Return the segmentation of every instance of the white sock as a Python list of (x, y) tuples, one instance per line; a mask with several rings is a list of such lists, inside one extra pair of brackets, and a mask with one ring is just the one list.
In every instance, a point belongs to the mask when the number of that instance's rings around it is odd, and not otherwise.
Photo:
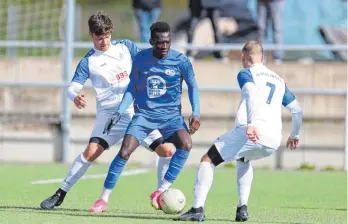
[(162, 192), (166, 191), (170, 187), (172, 183), (171, 183), (164, 179), (161, 184), (159, 188), (157, 189), (160, 190)]
[(85, 173), (91, 164), (91, 162), (87, 161), (84, 157), (82, 153), (76, 157), (70, 169), (62, 183), (60, 188), (65, 191), (68, 192), (73, 186)]
[(157, 170), (157, 178), (158, 182), (157, 187), (158, 190), (161, 186), (163, 179), (164, 181), (164, 176), (166, 173), (168, 169), (171, 158), (172, 157), (159, 157), (158, 161)]
[(199, 165), (196, 178), (194, 189), (194, 202), (193, 207), (195, 208), (204, 207), (205, 202), (209, 192), (212, 185), (214, 173), (214, 165), (208, 162), (201, 162)]
[(101, 198), (106, 202), (108, 202), (108, 199), (112, 191), (112, 189), (106, 189), (104, 186), (102, 192), (102, 193), (100, 197)]
[(253, 178), (253, 170), (252, 166), (250, 162), (245, 163), (243, 162), (237, 161), (237, 183), (239, 199), (238, 206), (239, 207), (243, 205), (247, 205), (249, 196), (250, 194), (251, 186)]

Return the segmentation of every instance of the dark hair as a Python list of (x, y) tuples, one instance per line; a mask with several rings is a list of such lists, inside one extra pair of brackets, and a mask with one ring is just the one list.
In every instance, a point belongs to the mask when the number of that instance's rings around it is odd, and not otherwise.
[(110, 17), (106, 14), (103, 12), (98, 12), (92, 15), (91, 15), (88, 21), (89, 31), (97, 36), (109, 33), (112, 33), (113, 29), (113, 24)]
[(168, 23), (164, 22), (155, 22), (157, 23), (153, 23), (150, 28), (151, 33), (151, 37), (152, 39), (155, 35), (155, 33), (159, 33), (170, 32), (170, 25)]

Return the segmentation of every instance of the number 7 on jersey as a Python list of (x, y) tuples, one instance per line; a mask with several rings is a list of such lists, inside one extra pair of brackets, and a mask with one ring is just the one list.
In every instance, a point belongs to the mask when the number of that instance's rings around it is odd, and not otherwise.
[(269, 88), (270, 86), (270, 92), (268, 98), (266, 102), (268, 103), (266, 104), (270, 104), (272, 100), (274, 93), (275, 89), (275, 85), (269, 82), (266, 83), (266, 84)]

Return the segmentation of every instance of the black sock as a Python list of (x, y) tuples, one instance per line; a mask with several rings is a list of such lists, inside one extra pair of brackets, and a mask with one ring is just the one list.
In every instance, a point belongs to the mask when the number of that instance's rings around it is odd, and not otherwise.
[(60, 196), (60, 200), (63, 200), (65, 197), (67, 193), (67, 192), (63, 190), (60, 188), (59, 188), (56, 193), (58, 193)]
[(203, 207), (198, 207), (200, 208), (193, 208), (194, 212), (197, 213), (203, 213), (204, 212)]

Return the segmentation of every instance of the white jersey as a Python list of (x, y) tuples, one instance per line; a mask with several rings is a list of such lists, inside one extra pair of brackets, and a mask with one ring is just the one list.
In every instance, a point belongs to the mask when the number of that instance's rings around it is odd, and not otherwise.
[[(121, 142), (128, 126), (134, 114), (133, 104), (128, 108), (121, 118), (117, 125), (113, 126), (109, 134), (104, 134), (103, 132), (106, 121), (117, 109), (122, 100), (124, 94), (130, 81), (129, 77), (132, 67), (133, 59), (140, 50), (134, 43), (128, 40), (122, 40), (118, 41), (113, 41), (107, 51), (99, 51), (93, 47), (80, 62), (77, 67), (68, 90), (68, 97), (73, 101), (82, 89), (86, 81), (90, 79), (94, 88), (96, 96), (96, 102), (97, 108), (96, 121), (89, 140), (94, 142), (97, 137), (97, 143), (102, 145), (106, 149), (117, 143)], [(162, 137), (158, 130), (153, 130), (141, 144), (147, 148), (153, 150), (152, 143), (156, 140)]]
[[(133, 58), (140, 50), (134, 43), (128, 40), (121, 40), (119, 41), (112, 41), (108, 50), (106, 51), (100, 51), (94, 48), (90, 50), (80, 62), (77, 67), (69, 89), (68, 97), (72, 100), (76, 97), (86, 81), (90, 79), (94, 88), (96, 96), (97, 112), (101, 110), (109, 110), (111, 109), (116, 111), (122, 99), (128, 85), (130, 81), (129, 76), (131, 72)], [(133, 113), (133, 104), (128, 108), (127, 112)]]
[(243, 92), (248, 91), (251, 95), (249, 103), (249, 109), (246, 100), (246, 95), (242, 93), (242, 98), (238, 109), (235, 121), (236, 127), (241, 126), (251, 125), (256, 128), (259, 139), (259, 143), (270, 148), (277, 149), (280, 145), (282, 137), (282, 106), (286, 106), (296, 99), (287, 87), (283, 79), (275, 73), (262, 64), (256, 64), (248, 68), (241, 70), (238, 76), (238, 82)]

